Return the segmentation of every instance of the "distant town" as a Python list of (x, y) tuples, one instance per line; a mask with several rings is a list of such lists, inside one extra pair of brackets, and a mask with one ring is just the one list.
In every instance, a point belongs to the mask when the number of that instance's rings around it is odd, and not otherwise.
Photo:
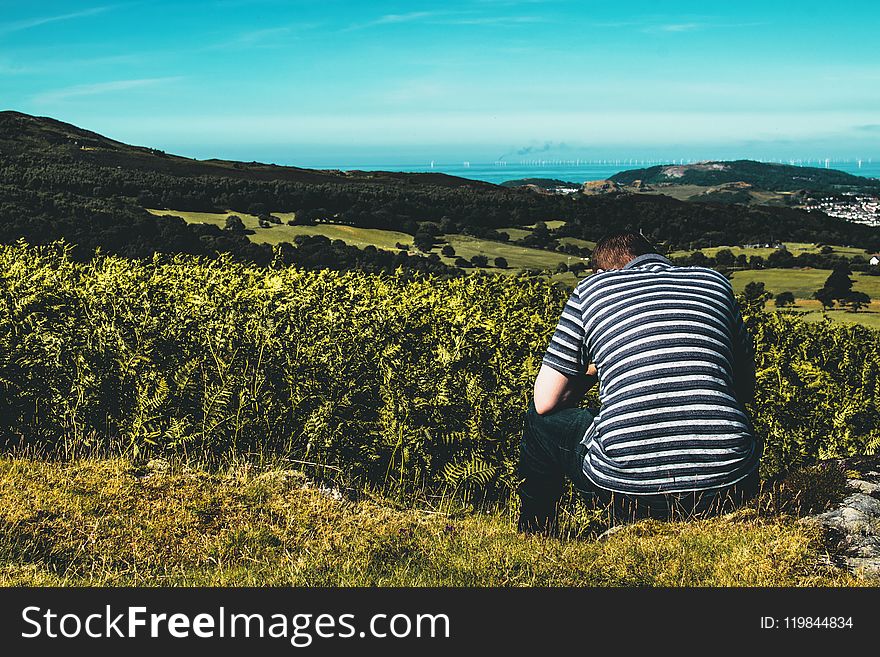
[(880, 199), (876, 196), (857, 194), (844, 194), (840, 196), (828, 196), (808, 199), (803, 207), (809, 211), (821, 211), (830, 216), (843, 218), (853, 222), (871, 225), (880, 225)]

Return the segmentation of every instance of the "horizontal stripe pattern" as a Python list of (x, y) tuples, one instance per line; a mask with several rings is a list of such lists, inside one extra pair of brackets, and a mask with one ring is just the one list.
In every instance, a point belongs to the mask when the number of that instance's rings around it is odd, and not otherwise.
[(582, 440), (586, 448), (584, 474), (601, 488), (632, 495), (700, 491), (730, 486), (755, 470), (761, 449), (745, 409), (735, 395), (734, 374), (755, 356), (729, 281), (715, 270), (698, 267), (677, 267), (659, 254), (648, 254), (636, 258), (622, 269), (595, 274), (581, 281), (567, 302), (542, 362), (567, 375), (582, 375), (590, 363), (595, 363), (599, 373), (600, 410)]

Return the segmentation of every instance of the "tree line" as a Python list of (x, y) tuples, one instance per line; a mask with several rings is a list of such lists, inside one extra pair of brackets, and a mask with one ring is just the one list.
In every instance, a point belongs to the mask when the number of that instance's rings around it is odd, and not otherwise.
[[(0, 232), (5, 241), (22, 237), (38, 243), (61, 237), (114, 253), (178, 252), (204, 256), (227, 251), (252, 262), (263, 262), (269, 257), (261, 247), (249, 246), (239, 239), (215, 235), (174, 222), (151, 228), (146, 222), (160, 223), (142, 208), (218, 212), (232, 211), (260, 216), (278, 212), (295, 212), (297, 223), (331, 222), (345, 225), (400, 231), (415, 236), (435, 230), (448, 234), (467, 234), (486, 239), (505, 240), (504, 228), (537, 226), (520, 244), (583, 256), (582, 248), (560, 243), (565, 236), (594, 241), (611, 230), (638, 230), (667, 250), (698, 249), (713, 245), (777, 241), (822, 242), (880, 250), (880, 230), (814, 212), (810, 213), (791, 208), (683, 202), (666, 196), (622, 194), (596, 196), (539, 194), (526, 189), (480, 186), (440, 186), (404, 177), (394, 182), (347, 181), (342, 175), (338, 183), (315, 183), (202, 176), (178, 176), (147, 169), (104, 166), (67, 156), (54, 158), (40, 151), (5, 155), (0, 162), (0, 185), (4, 190)], [(565, 221), (560, 229), (543, 231), (538, 222)]]

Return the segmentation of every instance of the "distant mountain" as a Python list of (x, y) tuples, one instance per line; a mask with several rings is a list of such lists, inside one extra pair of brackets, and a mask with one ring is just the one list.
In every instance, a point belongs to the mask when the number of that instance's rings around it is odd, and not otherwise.
[(623, 185), (632, 185), (639, 181), (643, 184), (656, 185), (670, 184), (678, 185), (718, 186), (727, 183), (744, 182), (757, 189), (781, 192), (804, 190), (831, 192), (880, 192), (880, 180), (858, 176), (838, 170), (760, 162), (749, 160), (711, 161), (682, 165), (662, 165), (619, 172), (609, 179)]
[(70, 124), (46, 117), (38, 117), (14, 111), (0, 111), (0, 155), (9, 156), (26, 154), (32, 157), (43, 155), (102, 166), (161, 173), (177, 176), (192, 177), (205, 175), (248, 180), (275, 180), (308, 183), (372, 182), (385, 184), (414, 183), (434, 186), (492, 188), (492, 184), (438, 173), (415, 173), (320, 170), (253, 162), (249, 163), (216, 159), (199, 160), (169, 154), (157, 149), (129, 145)]

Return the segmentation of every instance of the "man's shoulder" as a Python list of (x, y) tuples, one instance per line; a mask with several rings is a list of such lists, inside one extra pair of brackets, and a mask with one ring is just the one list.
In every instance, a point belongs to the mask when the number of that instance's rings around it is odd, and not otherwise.
[(656, 284), (666, 286), (676, 279), (680, 283), (689, 286), (700, 285), (720, 291), (733, 298), (734, 294), (731, 282), (725, 275), (711, 268), (695, 266), (670, 266), (659, 272), (642, 269), (624, 269), (595, 273), (581, 280), (574, 289), (574, 294), (583, 308), (599, 303), (603, 303), (608, 294), (617, 295), (627, 289), (634, 293), (629, 284), (633, 279), (645, 281), (646, 289)]
[(685, 275), (690, 274), (695, 277), (717, 282), (728, 288), (733, 288), (730, 279), (722, 273), (714, 269), (700, 266), (677, 266), (670, 269), (679, 272)]

